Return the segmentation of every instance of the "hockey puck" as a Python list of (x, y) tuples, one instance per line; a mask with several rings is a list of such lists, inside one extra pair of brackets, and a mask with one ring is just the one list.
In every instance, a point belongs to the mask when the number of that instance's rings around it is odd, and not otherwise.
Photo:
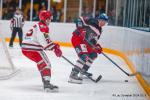
[(125, 82), (128, 82), (128, 80), (125, 80)]

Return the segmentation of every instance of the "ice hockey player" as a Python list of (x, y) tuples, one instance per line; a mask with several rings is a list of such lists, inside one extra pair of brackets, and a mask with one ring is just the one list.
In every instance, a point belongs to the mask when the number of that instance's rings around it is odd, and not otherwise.
[[(97, 54), (101, 54), (102, 50), (102, 49), (98, 41), (102, 32), (102, 27), (106, 24), (108, 20), (108, 16), (104, 13), (102, 13), (96, 18), (81, 17), (77, 19), (76, 24), (76, 29), (73, 33), (72, 39), (71, 40), (73, 47), (74, 47), (77, 54), (79, 58), (76, 62), (75, 66), (77, 67), (72, 68), (71, 74), (70, 74), (68, 82), (72, 83), (76, 83), (81, 84), (83, 79), (83, 78), (79, 76), (81, 76), (85, 75), (85, 74), (92, 77), (92, 74), (88, 72), (87, 72), (90, 67), (95, 59), (97, 58)], [(80, 73), (81, 75), (78, 74)]]
[(40, 21), (31, 28), (26, 34), (24, 39), (22, 43), (22, 53), (28, 58), (33, 61), (37, 63), (38, 70), (39, 70), (41, 75), (44, 88), (45, 91), (48, 92), (58, 91), (58, 86), (54, 85), (50, 83), (51, 73), (51, 65), (49, 60), (45, 52), (43, 51), (48, 50), (53, 50), (57, 57), (61, 57), (62, 56), (62, 52), (59, 47), (60, 46), (52, 41), (51, 40), (49, 36), (49, 25), (51, 21), (52, 17), (52, 15), (50, 11), (42, 10), (44, 11), (40, 11), (39, 16)]

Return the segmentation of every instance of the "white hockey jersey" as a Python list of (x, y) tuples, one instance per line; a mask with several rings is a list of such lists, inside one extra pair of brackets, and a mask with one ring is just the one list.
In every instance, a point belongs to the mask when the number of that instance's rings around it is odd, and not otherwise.
[(53, 50), (53, 49), (55, 45), (51, 40), (49, 34), (49, 29), (47, 25), (41, 22), (40, 22), (36, 24), (26, 33), (24, 40), (22, 42), (22, 49), (27, 50), (40, 50), (38, 51), (45, 50)]

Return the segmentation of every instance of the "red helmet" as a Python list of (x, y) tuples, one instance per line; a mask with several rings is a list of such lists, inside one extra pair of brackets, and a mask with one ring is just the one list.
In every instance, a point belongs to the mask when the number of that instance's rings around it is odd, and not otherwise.
[(49, 11), (44, 10), (40, 11), (39, 15), (39, 19), (44, 21), (48, 19), (52, 19), (51, 18), (52, 15), (50, 11)]

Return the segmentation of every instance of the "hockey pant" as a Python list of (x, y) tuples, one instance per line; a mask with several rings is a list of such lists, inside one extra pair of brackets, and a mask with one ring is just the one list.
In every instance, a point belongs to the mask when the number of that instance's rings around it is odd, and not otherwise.
[(73, 35), (71, 40), (72, 44), (75, 49), (76, 52), (79, 58), (76, 62), (76, 66), (80, 69), (82, 70), (82, 69), (86, 71), (89, 69), (93, 62), (97, 57), (97, 53), (88, 45), (84, 42), (86, 41), (84, 41), (77, 35)]
[(35, 62), (36, 62), (38, 69), (40, 72), (42, 77), (42, 81), (43, 79), (46, 80), (50, 81), (51, 73), (51, 65), (49, 60), (44, 51), (29, 50), (22, 50), (22, 52), (26, 57)]
[(84, 71), (88, 71), (88, 70), (91, 66), (93, 62), (96, 58), (97, 57), (97, 53), (94, 52), (90, 54), (79, 54), (79, 56), (78, 54), (79, 58), (76, 62), (76, 66), (84, 72)]

